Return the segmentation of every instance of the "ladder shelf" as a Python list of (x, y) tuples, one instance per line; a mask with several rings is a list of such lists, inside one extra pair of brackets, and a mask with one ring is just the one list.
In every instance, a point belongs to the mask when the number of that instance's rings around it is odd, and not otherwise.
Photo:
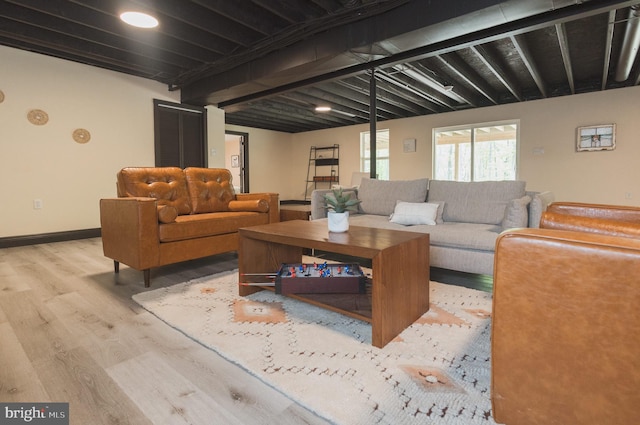
[(309, 156), (307, 176), (305, 184), (305, 200), (309, 200), (311, 196), (312, 191), (318, 188), (318, 186), (330, 188), (332, 184), (339, 183), (339, 144), (333, 144), (335, 145), (322, 147), (311, 146)]

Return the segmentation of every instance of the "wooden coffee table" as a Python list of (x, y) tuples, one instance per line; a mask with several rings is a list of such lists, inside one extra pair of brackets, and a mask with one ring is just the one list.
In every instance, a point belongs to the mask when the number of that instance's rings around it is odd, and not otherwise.
[(247, 273), (275, 273), (283, 263), (301, 263), (304, 247), (372, 260), (371, 312), (348, 309), (310, 295), (299, 294), (287, 296), (369, 322), (372, 326), (372, 345), (380, 348), (384, 346), (425, 313), (429, 308), (429, 234), (351, 226), (346, 233), (328, 233), (326, 221), (307, 221), (295, 220), (239, 229), (239, 293), (242, 297), (264, 289), (274, 289), (268, 287), (244, 285)]

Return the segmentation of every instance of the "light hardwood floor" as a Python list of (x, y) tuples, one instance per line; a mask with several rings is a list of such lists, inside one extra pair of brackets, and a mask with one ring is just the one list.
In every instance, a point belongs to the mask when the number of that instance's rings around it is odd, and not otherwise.
[(327, 423), (243, 370), (166, 325), (130, 299), (137, 293), (238, 267), (236, 254), (226, 254), (152, 270), (150, 289), (144, 289), (142, 273), (122, 265), (119, 276), (113, 274), (113, 262), (102, 255), (101, 239), (95, 238), (73, 241), (0, 249), (0, 402), (70, 402), (70, 423), (79, 425), (118, 424), (321, 424)]

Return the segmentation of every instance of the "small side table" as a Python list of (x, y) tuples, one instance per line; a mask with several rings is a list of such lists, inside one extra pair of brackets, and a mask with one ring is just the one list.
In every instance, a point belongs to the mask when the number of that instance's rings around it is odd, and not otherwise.
[(280, 205), (280, 221), (303, 220), (307, 221), (310, 219), (311, 211), (311, 206), (307, 204), (308, 205), (290, 204)]

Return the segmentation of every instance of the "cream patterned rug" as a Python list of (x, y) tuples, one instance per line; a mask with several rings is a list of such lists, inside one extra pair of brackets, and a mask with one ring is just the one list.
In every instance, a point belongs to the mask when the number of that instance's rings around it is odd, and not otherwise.
[(382, 349), (371, 346), (371, 327), (367, 323), (278, 295), (270, 291), (262, 291), (244, 298), (237, 295), (238, 274), (236, 270), (138, 294), (133, 297), (136, 302), (171, 326), (235, 363), (309, 409), (332, 422), (345, 425), (368, 424), (495, 424), (491, 416), (490, 389), (490, 329), (491, 295), (480, 291), (432, 282), (430, 286), (431, 310)]

